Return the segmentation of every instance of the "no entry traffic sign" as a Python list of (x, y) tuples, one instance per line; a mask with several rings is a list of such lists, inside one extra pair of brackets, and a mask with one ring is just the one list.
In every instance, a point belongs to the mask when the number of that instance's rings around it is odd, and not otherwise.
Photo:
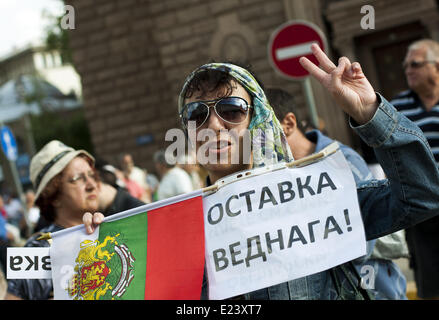
[(327, 46), (325, 37), (322, 31), (315, 25), (309, 22), (300, 20), (293, 20), (283, 24), (272, 33), (268, 46), (270, 63), (277, 72), (286, 77), (292, 79), (301, 79), (306, 77), (310, 74), (300, 65), (299, 61), (300, 57), (305, 56), (314, 63), (318, 65), (317, 59), (312, 55), (311, 46), (314, 43), (318, 44), (325, 53)]

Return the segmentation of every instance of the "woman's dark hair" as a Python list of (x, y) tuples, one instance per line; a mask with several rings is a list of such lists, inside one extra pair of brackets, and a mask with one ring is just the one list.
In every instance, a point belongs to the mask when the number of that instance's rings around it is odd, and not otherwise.
[(62, 171), (50, 180), (50, 181), (46, 186), (34, 204), (39, 207), (41, 216), (47, 221), (51, 223), (54, 222), (56, 216), (56, 212), (54, 207), (52, 203), (56, 200), (60, 192), (60, 188), (62, 184)]
[[(213, 92), (216, 92), (220, 89), (224, 89), (223, 96), (229, 96), (232, 92), (234, 88), (233, 84), (236, 80), (231, 76), (226, 68), (223, 70), (217, 70), (207, 69), (196, 73), (188, 85), (185, 92), (184, 98), (191, 98), (195, 92), (200, 92), (200, 97), (205, 96)], [(225, 63), (233, 64), (237, 66), (241, 67), (249, 71), (256, 80), (263, 90), (264, 88), (262, 82), (256, 77), (251, 65), (240, 62), (228, 61)], [(215, 63), (212, 60), (211, 63)]]
[(119, 185), (117, 183), (117, 178), (115, 172), (111, 169), (120, 169), (112, 165), (107, 161), (104, 159), (97, 156), (95, 158), (95, 166), (96, 170), (99, 175), (99, 179), (104, 183), (108, 184), (116, 188), (119, 188)]
[(279, 121), (282, 121), (289, 112), (291, 112), (295, 114), (298, 129), (303, 133), (305, 133), (305, 128), (299, 116), (297, 111), (294, 97), (286, 91), (280, 88), (267, 88), (265, 91), (266, 96), (275, 114)]

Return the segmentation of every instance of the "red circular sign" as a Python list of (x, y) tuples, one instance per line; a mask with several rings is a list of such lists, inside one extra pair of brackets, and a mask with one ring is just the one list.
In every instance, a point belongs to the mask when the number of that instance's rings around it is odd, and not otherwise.
[(304, 21), (289, 21), (281, 26), (272, 33), (268, 48), (270, 61), (275, 70), (285, 77), (296, 79), (302, 79), (310, 74), (300, 65), (299, 61), (300, 57), (305, 56), (318, 66), (318, 61), (313, 55), (310, 48), (312, 43), (317, 43), (324, 52), (326, 51), (326, 40), (322, 31), (314, 24)]

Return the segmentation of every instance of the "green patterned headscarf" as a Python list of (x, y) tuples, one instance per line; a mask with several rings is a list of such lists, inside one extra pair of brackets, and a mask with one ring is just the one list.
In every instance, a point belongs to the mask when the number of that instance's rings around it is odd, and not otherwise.
[(254, 77), (244, 68), (228, 63), (210, 63), (202, 66), (193, 71), (186, 79), (178, 99), (178, 110), (180, 115), (184, 106), (185, 95), (188, 85), (197, 73), (207, 70), (217, 70), (227, 73), (235, 79), (239, 84), (243, 86), (252, 97), (253, 111), (252, 118), (248, 128), (250, 132), (252, 141), (253, 166), (256, 167), (272, 164), (283, 161), (288, 162), (292, 161), (293, 157), (284, 133), (279, 121), (276, 117), (273, 110), (268, 101), (264, 92)]

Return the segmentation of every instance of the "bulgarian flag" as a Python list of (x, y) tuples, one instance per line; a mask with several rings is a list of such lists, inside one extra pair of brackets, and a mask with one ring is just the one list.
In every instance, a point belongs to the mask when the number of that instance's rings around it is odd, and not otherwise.
[(205, 251), (202, 192), (199, 190), (194, 192), (146, 205), (107, 217), (92, 235), (87, 235), (83, 225), (66, 229), (52, 234), (53, 241), (50, 251), (55, 299), (89, 299), (93, 300), (144, 299), (170, 299), (174, 300), (187, 299), (200, 299), (204, 268)]

